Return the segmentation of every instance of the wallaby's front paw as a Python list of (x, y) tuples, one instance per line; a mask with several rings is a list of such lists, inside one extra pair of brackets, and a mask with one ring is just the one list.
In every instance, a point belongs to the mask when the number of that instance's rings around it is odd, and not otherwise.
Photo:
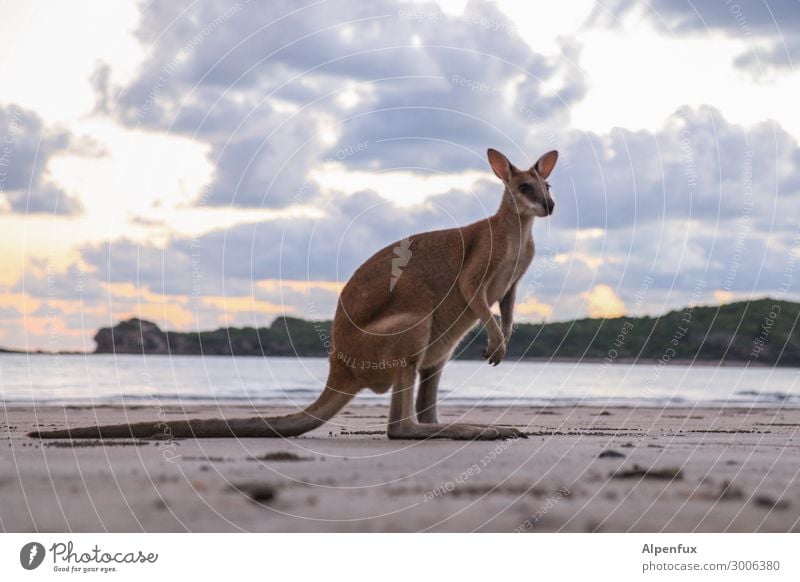
[(491, 365), (496, 366), (504, 359), (506, 352), (506, 343), (503, 341), (494, 348), (491, 343), (486, 348), (483, 353), (483, 357), (486, 358)]

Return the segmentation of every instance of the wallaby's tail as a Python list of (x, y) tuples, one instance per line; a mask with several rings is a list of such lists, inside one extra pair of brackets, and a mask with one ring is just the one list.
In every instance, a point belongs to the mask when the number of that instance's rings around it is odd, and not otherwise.
[(280, 417), (266, 418), (258, 417), (243, 419), (196, 419), (173, 421), (110, 425), (46, 431), (35, 431), (27, 434), (31, 437), (44, 439), (65, 438), (204, 438), (290, 437), (299, 435), (319, 427), (331, 418), (353, 398), (354, 394), (333, 389), (329, 383), (316, 401), (300, 412)]

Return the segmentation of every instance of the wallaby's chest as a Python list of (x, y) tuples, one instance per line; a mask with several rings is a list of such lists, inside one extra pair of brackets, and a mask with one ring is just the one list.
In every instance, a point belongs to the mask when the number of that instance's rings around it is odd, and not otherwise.
[(488, 279), (487, 298), (492, 303), (500, 300), (507, 293), (511, 286), (521, 278), (530, 265), (534, 257), (535, 249), (532, 238), (528, 237), (520, 240), (509, 239), (503, 242), (505, 247), (502, 252), (495, 256), (494, 263), (491, 267), (492, 276)]

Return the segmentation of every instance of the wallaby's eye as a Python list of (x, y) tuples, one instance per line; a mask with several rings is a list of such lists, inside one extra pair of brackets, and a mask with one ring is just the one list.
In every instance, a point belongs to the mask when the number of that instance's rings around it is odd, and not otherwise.
[(549, 192), (551, 186), (549, 182), (545, 182), (545, 184)]
[(523, 183), (519, 185), (518, 189), (521, 193), (526, 194), (530, 193), (532, 190), (532, 186), (528, 183)]

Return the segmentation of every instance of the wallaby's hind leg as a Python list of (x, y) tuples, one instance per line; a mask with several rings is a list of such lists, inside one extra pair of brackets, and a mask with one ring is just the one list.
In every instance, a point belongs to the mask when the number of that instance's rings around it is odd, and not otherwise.
[[(416, 415), (418, 423), (427, 424), (438, 424), (437, 406), (438, 388), (445, 362), (420, 371), (420, 383), (416, 403)], [(528, 438), (523, 432), (514, 427), (480, 424), (469, 424), (473, 426), (487, 429), (493, 429), (499, 432), (501, 438)]]
[(419, 376), (419, 384), (418, 393), (416, 401), (416, 415), (418, 423), (438, 423), (437, 407), (438, 393), (438, 388), (445, 362), (421, 370)]
[(432, 423), (421, 424), (416, 421), (414, 414), (414, 401), (413, 394), (417, 373), (414, 367), (409, 366), (398, 371), (392, 393), (387, 434), (390, 439), (420, 439), (437, 438), (463, 440), (492, 440), (504, 438), (499, 431), (493, 428), (486, 428), (465, 424), (448, 424)]

